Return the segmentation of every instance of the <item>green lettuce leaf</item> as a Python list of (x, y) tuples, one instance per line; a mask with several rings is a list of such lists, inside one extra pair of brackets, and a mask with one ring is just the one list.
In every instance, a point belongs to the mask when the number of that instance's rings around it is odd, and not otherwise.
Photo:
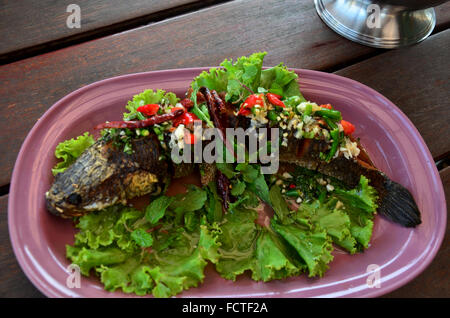
[(246, 57), (244, 56), (239, 58), (235, 61), (226, 59), (220, 65), (224, 67), (227, 73), (228, 77), (225, 100), (231, 102), (235, 102), (242, 101), (252, 93), (249, 90), (256, 92), (260, 85), (260, 81), (263, 61), (264, 57), (267, 53), (265, 52), (258, 52)]
[(135, 243), (141, 247), (150, 247), (153, 243), (153, 239), (151, 234), (140, 228), (139, 228), (131, 232), (131, 237), (135, 242)]
[(54, 176), (64, 171), (89, 147), (94, 144), (95, 140), (87, 131), (82, 135), (65, 141), (58, 144), (55, 150), (55, 155), (57, 159), (62, 159), (62, 161), (57, 163), (52, 170)]
[[(159, 221), (162, 227), (149, 233), (147, 231), (152, 225), (146, 218), (144, 212), (126, 207), (116, 207), (93, 213), (80, 217), (77, 226), (81, 231), (76, 235), (75, 245), (66, 247), (67, 257), (75, 264), (79, 265), (82, 275), (89, 275), (93, 268), (99, 276), (107, 291), (113, 291), (120, 289), (126, 293), (135, 293), (139, 295), (152, 294), (156, 297), (170, 297), (186, 289), (197, 286), (204, 280), (204, 269), (208, 261), (217, 262), (220, 243), (217, 239), (222, 230), (216, 225), (207, 223), (206, 216), (196, 218), (197, 222), (191, 222), (184, 227), (174, 223), (172, 214), (165, 214)], [(152, 245), (152, 250), (145, 249)]]
[(343, 211), (334, 208), (336, 204), (336, 199), (326, 204), (323, 204), (318, 200), (311, 203), (305, 203), (301, 204), (295, 216), (296, 219), (300, 218), (307, 219), (312, 225), (321, 229), (325, 230), (332, 239), (334, 243), (344, 248), (352, 254), (357, 253), (357, 242), (351, 233), (351, 224), (350, 217)]
[(297, 275), (301, 273), (303, 269), (300, 267), (293, 264), (279, 248), (279, 246), (274, 242), (273, 238), (265, 228), (257, 239), (254, 266), (252, 270), (252, 279), (257, 280), (261, 280), (265, 282), (275, 279), (281, 279)]
[(155, 284), (150, 274), (151, 268), (145, 265), (141, 265), (139, 259), (136, 257), (129, 257), (128, 259), (120, 264), (113, 266), (105, 266), (108, 264), (104, 264), (96, 269), (99, 274), (100, 272), (100, 281), (105, 285), (105, 290), (113, 292), (118, 289), (122, 289), (126, 293), (135, 293), (142, 296), (150, 293)]
[(288, 70), (286, 66), (282, 62), (280, 64), (274, 67), (263, 70), (261, 74), (260, 86), (272, 93), (282, 96), (284, 98), (288, 98), (292, 96), (299, 96), (300, 98), (299, 102), (307, 101), (302, 95), (299, 88), (298, 80), (298, 76), (295, 72)]
[[(234, 280), (246, 271), (250, 271), (252, 279), (260, 281), (267, 281), (289, 277), (299, 274), (305, 266), (294, 264), (286, 254), (283, 246), (279, 247), (279, 242), (275, 242), (272, 235), (264, 228), (254, 223), (257, 216), (256, 211), (242, 208), (239, 208), (226, 215), (218, 233), (218, 241), (219, 245), (216, 265), (216, 269), (220, 275), (226, 279)], [(236, 241), (236, 237), (241, 238)]]
[(362, 210), (366, 212), (371, 213), (375, 212), (377, 208), (377, 193), (375, 189), (369, 185), (369, 180), (365, 176), (361, 176), (359, 184), (356, 188), (348, 191), (341, 189), (337, 189), (334, 191), (334, 195), (347, 206), (348, 206), (354, 209)]
[(110, 265), (124, 262), (128, 257), (128, 255), (120, 249), (112, 247), (108, 248), (90, 249), (83, 247), (77, 247), (66, 245), (66, 252), (67, 256), (73, 263), (78, 265), (82, 274), (87, 276), (92, 268), (103, 265)]
[(293, 96), (300, 96), (300, 101), (306, 101), (300, 92), (298, 81), (298, 76), (295, 72), (288, 70), (286, 66), (282, 63), (274, 67), (262, 70), (263, 61), (267, 52), (258, 52), (247, 57), (245, 56), (239, 58), (235, 61), (226, 59), (219, 65), (223, 68), (213, 68), (208, 72), (204, 71), (199, 76), (195, 78), (191, 85), (195, 94), (202, 85), (218, 92), (226, 92), (225, 100), (229, 102), (236, 103), (242, 101), (253, 92), (255, 93), (261, 91), (274, 93), (286, 98)]
[(254, 221), (257, 217), (257, 211), (245, 209), (236, 209), (231, 213), (226, 214), (220, 228), (221, 232), (218, 239), (220, 246), (218, 252), (220, 256), (216, 265), (216, 269), (220, 275), (226, 279), (235, 280), (237, 276), (248, 270), (252, 270), (254, 266), (255, 250), (256, 241), (260, 231)]
[(361, 176), (359, 184), (357, 188), (348, 191), (340, 189), (336, 189), (334, 192), (334, 196), (344, 203), (342, 209), (346, 212), (350, 219), (351, 228), (350, 229), (352, 235), (364, 248), (368, 248), (370, 240), (372, 235), (374, 214), (376, 213), (378, 196), (376, 191), (373, 187), (369, 185), (369, 181), (366, 177)]
[(316, 230), (312, 231), (303, 227), (294, 224), (284, 225), (278, 224), (276, 221), (272, 220), (271, 225), (274, 230), (280, 235), (295, 249), (306, 264), (310, 277), (315, 276), (322, 276), (328, 268), (327, 264), (331, 262), (333, 258), (331, 254), (332, 248), (331, 240), (327, 235), (325, 231)]
[(97, 212), (90, 213), (80, 218), (76, 226), (80, 230), (75, 236), (75, 246), (85, 246), (91, 249), (96, 249), (102, 246), (108, 246), (115, 242), (122, 249), (131, 252), (136, 248), (136, 244), (130, 237), (131, 227), (134, 222), (143, 217), (143, 212), (129, 207), (114, 206)]

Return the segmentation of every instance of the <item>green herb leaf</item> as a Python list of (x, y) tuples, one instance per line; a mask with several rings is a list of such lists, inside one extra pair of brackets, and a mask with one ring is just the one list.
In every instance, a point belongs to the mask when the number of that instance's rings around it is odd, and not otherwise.
[(176, 198), (170, 205), (171, 209), (185, 212), (194, 211), (201, 209), (204, 205), (207, 199), (206, 191), (203, 190), (198, 187), (192, 185), (188, 185), (188, 192), (185, 194), (180, 194), (174, 197)]
[(229, 163), (216, 163), (216, 166), (228, 179), (232, 179), (236, 174), (233, 168), (233, 165)]
[(148, 221), (152, 224), (156, 224), (164, 215), (166, 210), (175, 199), (174, 197), (162, 196), (152, 201), (146, 208), (145, 216)]
[(268, 186), (265, 180), (265, 178), (263, 174), (259, 173), (258, 177), (253, 180), (253, 182), (248, 184), (248, 189), (255, 193), (259, 198), (268, 204), (271, 204), (271, 200)]
[(286, 202), (281, 193), (281, 188), (277, 185), (273, 185), (270, 189), (269, 194), (271, 205), (274, 210), (276, 215), (280, 220), (280, 221), (284, 221), (290, 212), (290, 211)]
[(260, 173), (259, 168), (259, 166), (255, 166), (245, 163), (240, 163), (236, 166), (235, 170), (239, 171), (243, 177), (244, 181), (248, 183), (253, 183)]
[(232, 185), (231, 193), (233, 196), (237, 196), (241, 195), (244, 191), (246, 187), (246, 186), (245, 182), (239, 181), (239, 180), (235, 182)]

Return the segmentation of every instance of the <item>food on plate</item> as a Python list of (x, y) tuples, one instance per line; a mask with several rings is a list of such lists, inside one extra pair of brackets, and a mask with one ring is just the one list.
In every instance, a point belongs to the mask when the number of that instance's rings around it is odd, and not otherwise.
[[(54, 152), (61, 160), (54, 169), (55, 181), (45, 196), (48, 210), (58, 216), (73, 218), (78, 229), (74, 244), (67, 246), (67, 257), (80, 267), (82, 275), (97, 273), (106, 290), (164, 297), (175, 295), (202, 282), (206, 265), (211, 262), (222, 277), (232, 280), (247, 271), (252, 279), (265, 282), (306, 273), (310, 276), (323, 276), (333, 258), (332, 250), (339, 248), (353, 254), (369, 247), (376, 212), (401, 226), (412, 227), (420, 224), (420, 213), (409, 191), (377, 169), (353, 133), (358, 129), (357, 124), (344, 120), (336, 105), (314, 103), (305, 99), (300, 91), (296, 75), (282, 64), (266, 69), (262, 68), (265, 53), (255, 53), (250, 56), (222, 62), (220, 67), (203, 72), (194, 78), (183, 99), (162, 90), (147, 90), (135, 96), (127, 105), (123, 120), (101, 123), (95, 128), (102, 133), (96, 141), (88, 134), (61, 143)], [(222, 159), (231, 153), (232, 160), (177, 162), (173, 156), (174, 150), (188, 158), (197, 159), (196, 146), (205, 153), (206, 149), (217, 144), (223, 153), (216, 158)], [(200, 185), (186, 185), (187, 192), (168, 197), (166, 191), (171, 182), (193, 173), (200, 174)], [(250, 133), (243, 143), (228, 136), (227, 131), (230, 127)], [(148, 204), (143, 210), (132, 207), (132, 198), (148, 195)], [(263, 173), (268, 163), (261, 158), (273, 158), (275, 154), (278, 168), (270, 174)], [(257, 131), (264, 131), (264, 138), (258, 135), (261, 147), (252, 148), (250, 135)], [(197, 131), (201, 129), (216, 128), (218, 135), (213, 141)], [(270, 206), (270, 213), (262, 213), (263, 205)], [(240, 152), (245, 160), (234, 160)]]

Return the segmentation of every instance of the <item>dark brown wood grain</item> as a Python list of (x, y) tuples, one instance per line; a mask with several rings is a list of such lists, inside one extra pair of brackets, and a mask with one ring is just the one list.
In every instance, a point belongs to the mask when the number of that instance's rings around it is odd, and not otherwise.
[(450, 29), (432, 36), (425, 41), (412, 47), (391, 51), (350, 66), (336, 72), (336, 74), (356, 80), (376, 90), (392, 101), (396, 105), (406, 114), (420, 132), (435, 160), (442, 158), (450, 153), (450, 107), (449, 102), (450, 82), (448, 64), (450, 53), (448, 46), (450, 42)]
[(7, 217), (7, 208), (8, 196), (0, 196), (0, 277), (0, 298), (11, 297), (44, 297), (27, 278), (21, 269), (16, 259), (10, 242), (9, 235)]
[[(101, 35), (104, 30), (118, 30), (122, 27), (133, 27), (151, 22), (155, 18), (162, 18), (164, 11), (184, 6), (188, 9), (188, 5), (195, 3), (205, 6), (215, 2), (213, 1), (183, 0), (173, 0), (169, 1), (161, 0), (152, 1), (144, 0), (127, 1), (117, 0), (104, 1), (100, 0), (81, 0), (77, 1), (67, 0), (58, 1), (48, 0), (23, 0), (19, 1), (6, 1), (1, 5), (0, 16), (0, 34), (2, 38), (2, 44), (0, 48), (0, 61), (5, 58), (15, 56), (20, 56), (24, 53), (30, 54), (37, 50), (55, 46), (63, 42), (68, 43), (91, 37), (95, 34)], [(67, 9), (70, 4), (77, 4), (80, 8), (80, 28), (68, 28), (67, 21), (73, 12), (71, 8), (67, 13)]]

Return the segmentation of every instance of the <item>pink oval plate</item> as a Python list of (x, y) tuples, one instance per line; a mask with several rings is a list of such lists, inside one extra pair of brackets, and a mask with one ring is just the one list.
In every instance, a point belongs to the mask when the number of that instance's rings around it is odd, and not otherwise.
[[(370, 248), (363, 253), (352, 255), (337, 251), (333, 252), (335, 257), (324, 277), (312, 279), (303, 275), (298, 277), (266, 283), (254, 282), (245, 274), (233, 282), (222, 279), (212, 268), (208, 266), (204, 283), (179, 295), (181, 297), (372, 297), (387, 293), (407, 283), (424, 270), (433, 259), (443, 239), (446, 221), (446, 206), (442, 183), (432, 157), (419, 133), (407, 117), (387, 99), (373, 90), (355, 81), (331, 74), (307, 70), (294, 70), (299, 74), (301, 90), (307, 99), (320, 103), (330, 103), (343, 113), (344, 118), (355, 124), (358, 136), (378, 168), (411, 191), (422, 213), (422, 224), (415, 229), (403, 228), (377, 216)], [(15, 254), (24, 272), (36, 287), (48, 297), (131, 297), (121, 292), (110, 293), (104, 290), (98, 279), (94, 276), (81, 278), (80, 288), (69, 288), (66, 282), (69, 276), (69, 262), (65, 257), (65, 244), (72, 244), (75, 230), (71, 221), (54, 217), (47, 212), (44, 205), (44, 195), (53, 180), (51, 169), (55, 165), (54, 150), (59, 142), (79, 135), (106, 120), (120, 120), (127, 101), (134, 95), (148, 88), (170, 90), (182, 97), (193, 78), (207, 68), (193, 68), (142, 73), (126, 75), (100, 81), (84, 87), (66, 96), (51, 107), (34, 126), (22, 146), (14, 168), (9, 197), (8, 217), (10, 236)]]

